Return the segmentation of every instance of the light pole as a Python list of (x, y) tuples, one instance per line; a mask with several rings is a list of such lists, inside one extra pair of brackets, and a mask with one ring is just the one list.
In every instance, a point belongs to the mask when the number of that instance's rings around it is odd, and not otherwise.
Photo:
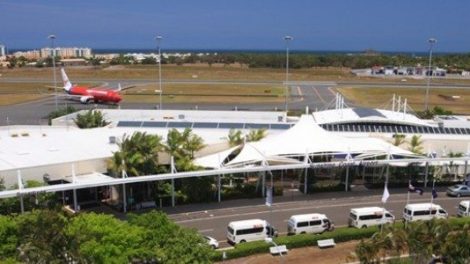
[(162, 85), (161, 68), (161, 54), (160, 43), (163, 38), (163, 37), (159, 35), (155, 37), (156, 42), (157, 40), (158, 58), (158, 62), (159, 76), (158, 81), (159, 79), (159, 89), (160, 93), (159, 104), (159, 109), (162, 110)]
[(289, 69), (289, 41), (293, 40), (293, 37), (289, 36), (285, 36), (284, 38), (286, 46), (286, 67), (285, 86), (285, 107), (286, 115), (287, 115), (288, 110), (288, 106), (289, 88), (288, 83), (289, 77), (288, 79)]
[(55, 108), (56, 112), (58, 110), (57, 91), (56, 73), (55, 64), (55, 53), (54, 42), (56, 38), (56, 36), (54, 35), (49, 35), (48, 38), (49, 39), (51, 40), (51, 55), (53, 67), (53, 71), (54, 91), (55, 95), (54, 96), (55, 104)]
[(431, 38), (428, 40), (429, 46), (430, 44), (429, 53), (429, 58), (428, 71), (426, 71), (426, 75), (428, 72), (429, 74), (427, 81), (427, 84), (425, 98), (425, 110), (428, 111), (429, 109), (429, 103), (428, 105), (429, 98), (429, 94), (430, 84), (432, 76), (432, 68), (431, 70), (432, 62), (432, 57), (433, 45), (438, 42), (437, 41), (435, 38)]

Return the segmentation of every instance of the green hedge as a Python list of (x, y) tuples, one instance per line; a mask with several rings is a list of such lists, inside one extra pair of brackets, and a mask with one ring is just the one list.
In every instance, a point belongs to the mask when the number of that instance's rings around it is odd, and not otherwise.
[[(342, 227), (330, 232), (326, 232), (322, 234), (302, 234), (290, 236), (281, 236), (273, 240), (279, 245), (285, 245), (289, 249), (310, 246), (316, 246), (318, 240), (334, 238), (335, 242), (343, 242), (353, 240), (357, 240), (371, 237), (374, 233), (378, 231), (378, 227), (372, 227), (364, 229), (358, 229), (354, 228)], [(227, 259), (238, 258), (255, 254), (269, 252), (269, 248), (273, 246), (263, 241), (257, 241), (253, 242), (234, 245), (236, 248), (225, 251)], [(222, 261), (222, 252), (220, 251), (214, 252), (213, 261)]]
[[(322, 234), (302, 234), (290, 236), (281, 236), (273, 240), (279, 245), (285, 245), (289, 249), (311, 246), (316, 246), (318, 240), (329, 239), (334, 239), (337, 243), (370, 238), (375, 233), (379, 231), (379, 227), (376, 226), (362, 229), (346, 227), (338, 228), (331, 232), (326, 232)], [(225, 250), (227, 259), (238, 258), (261, 253), (267, 253), (272, 245), (268, 244), (263, 241), (255, 241), (257, 242), (252, 242), (235, 245), (234, 249)], [(448, 219), (450, 225), (452, 229), (457, 229), (461, 228), (465, 225), (470, 223), (470, 217), (466, 218), (459, 218), (453, 217)], [(215, 261), (222, 261), (222, 251), (215, 251), (212, 260)], [(402, 221), (396, 221), (395, 225), (403, 225)]]

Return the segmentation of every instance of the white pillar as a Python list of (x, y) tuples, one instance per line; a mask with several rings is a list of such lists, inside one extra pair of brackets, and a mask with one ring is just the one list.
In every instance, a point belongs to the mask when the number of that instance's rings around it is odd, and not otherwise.
[[(78, 212), (78, 203), (76, 189), (73, 189), (73, 195), (74, 211)], [(71, 166), (72, 172), (72, 181), (74, 185), (77, 182), (75, 170), (75, 166), (73, 162)]]
[(424, 183), (424, 187), (427, 187), (428, 178), (429, 170), (429, 162), (426, 162), (425, 165), (425, 176)]
[(262, 197), (265, 197), (265, 176), (266, 176), (264, 171), (263, 170), (262, 177)]
[(21, 193), (20, 198), (20, 207), (21, 213), (24, 213), (24, 203), (23, 196)]
[(304, 194), (307, 194), (308, 190), (308, 178), (307, 180), (308, 176), (308, 168), (305, 168), (304, 183)]
[(468, 161), (469, 160), (465, 160), (464, 165), (464, 180), (466, 180), (467, 171)]
[[(20, 191), (24, 188), (22, 180), (21, 171), (19, 170), (17, 170), (17, 174), (18, 188)], [(20, 193), (20, 207), (21, 213), (24, 213), (24, 205), (23, 194)]]
[[(171, 203), (172, 207), (175, 207), (175, 193), (174, 178), (172, 178), (171, 181)], [(170, 159), (171, 174), (175, 173), (176, 171), (175, 165), (174, 158), (172, 155)]]
[(77, 213), (78, 209), (78, 203), (76, 189), (73, 189), (73, 193), (74, 205), (74, 209)]
[(217, 178), (217, 183), (218, 193), (217, 191), (218, 199), (219, 204), (221, 201), (221, 175), (218, 175)]

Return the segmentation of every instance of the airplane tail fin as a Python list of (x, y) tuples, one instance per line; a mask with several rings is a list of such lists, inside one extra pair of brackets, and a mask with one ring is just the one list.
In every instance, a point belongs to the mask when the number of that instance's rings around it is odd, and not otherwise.
[(63, 88), (67, 91), (69, 91), (73, 86), (69, 79), (68, 78), (65, 72), (64, 68), (61, 68), (61, 73), (64, 86)]

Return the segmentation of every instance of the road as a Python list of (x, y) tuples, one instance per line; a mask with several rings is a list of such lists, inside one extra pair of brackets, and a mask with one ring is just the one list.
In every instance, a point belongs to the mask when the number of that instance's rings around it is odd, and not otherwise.
[[(381, 202), (382, 190), (366, 191), (342, 193), (323, 193), (305, 196), (301, 195), (290, 197), (286, 195), (282, 197), (274, 197), (274, 205), (270, 208), (264, 205), (264, 200), (260, 199), (225, 201), (219, 204), (197, 205), (196, 204), (179, 206), (165, 210), (173, 220), (184, 226), (198, 229), (202, 234), (212, 236), (220, 242), (222, 247), (227, 245), (225, 236), (227, 224), (231, 221), (259, 218), (264, 219), (273, 224), (278, 230), (280, 234), (285, 234), (287, 230), (287, 221), (291, 215), (311, 213), (324, 213), (338, 226), (346, 226), (350, 209), (358, 207), (383, 206)], [(407, 200), (407, 192), (403, 189), (390, 189), (391, 195), (385, 206), (398, 219), (402, 219), (402, 212)], [(461, 198), (446, 197), (444, 189), (440, 189), (434, 203), (438, 204), (448, 211), (449, 215), (456, 215), (458, 202), (465, 199)], [(429, 189), (421, 196), (414, 193), (410, 194), (410, 203), (430, 202), (431, 194)]]

